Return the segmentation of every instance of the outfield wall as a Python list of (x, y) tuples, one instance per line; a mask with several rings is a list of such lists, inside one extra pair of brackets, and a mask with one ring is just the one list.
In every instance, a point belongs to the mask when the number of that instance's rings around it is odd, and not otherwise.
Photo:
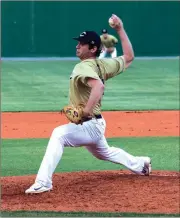
[[(1, 28), (2, 32), (1, 39), (1, 57), (49, 57), (53, 56), (60, 57), (70, 57), (75, 56), (75, 50), (76, 42), (71, 38), (86, 30), (94, 30), (100, 33), (102, 28), (107, 28), (110, 33), (115, 33), (107, 24), (108, 18), (113, 12), (122, 17), (126, 30), (132, 42), (136, 56), (175, 56), (179, 55), (180, 45), (180, 21), (179, 16), (180, 6), (179, 2), (163, 2), (131, 1), (123, 2), (119, 1), (97, 2), (94, 1), (90, 2), (48, 1), (1, 1), (1, 18), (2, 24)], [(121, 48), (119, 45), (117, 53), (121, 54)]]

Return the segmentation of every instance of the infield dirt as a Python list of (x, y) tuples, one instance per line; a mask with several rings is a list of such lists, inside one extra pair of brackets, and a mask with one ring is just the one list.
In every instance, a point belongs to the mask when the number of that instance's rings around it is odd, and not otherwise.
[[(54, 187), (52, 192), (33, 195), (25, 195), (24, 192), (34, 181), (36, 175), (24, 176), (4, 177), (1, 179), (2, 189), (2, 198), (1, 211), (15, 211), (19, 210), (34, 211), (53, 211), (70, 212), (74, 211), (113, 212), (126, 212), (149, 213), (179, 213), (179, 183), (180, 181), (179, 172), (153, 171), (150, 177), (138, 176), (126, 170), (120, 170), (118, 171), (105, 171), (93, 172), (89, 171), (66, 173), (59, 173), (54, 175), (53, 180)], [(103, 115), (107, 122), (106, 137), (130, 137), (134, 136), (138, 137), (155, 136), (179, 136), (179, 111), (125, 111), (120, 112), (104, 112)], [(22, 112), (18, 113), (2, 113), (2, 138), (49, 138), (53, 129), (57, 126), (67, 123), (66, 118), (59, 113), (55, 112)]]

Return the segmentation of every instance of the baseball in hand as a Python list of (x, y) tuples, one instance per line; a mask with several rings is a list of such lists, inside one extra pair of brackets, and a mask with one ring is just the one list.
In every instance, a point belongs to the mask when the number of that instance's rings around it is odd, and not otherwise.
[(117, 15), (113, 14), (112, 15), (109, 19), (108, 21), (110, 26), (115, 29), (117, 30), (123, 28), (123, 22), (122, 21)]
[(110, 17), (108, 21), (110, 26), (113, 27), (114, 27), (114, 23), (112, 18)]

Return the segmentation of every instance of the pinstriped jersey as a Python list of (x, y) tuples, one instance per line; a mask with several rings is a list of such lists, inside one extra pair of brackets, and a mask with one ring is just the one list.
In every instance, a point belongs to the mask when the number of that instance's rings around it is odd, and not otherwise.
[[(120, 57), (108, 59), (87, 59), (82, 61), (75, 66), (72, 73), (70, 77), (69, 98), (69, 103), (75, 106), (82, 105), (86, 105), (87, 102), (89, 98), (91, 91), (91, 86), (90, 88), (87, 82), (89, 77), (90, 78), (100, 80), (104, 83), (107, 80), (115, 76), (116, 76), (125, 70), (125, 61), (123, 56), (120, 56)], [(100, 102), (95, 105), (93, 112), (95, 114), (100, 114), (101, 112), (101, 104)]]

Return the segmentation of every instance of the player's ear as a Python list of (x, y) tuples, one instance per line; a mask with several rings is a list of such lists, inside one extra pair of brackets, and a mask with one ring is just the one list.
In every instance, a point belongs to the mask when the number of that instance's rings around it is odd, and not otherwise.
[(91, 50), (91, 53), (95, 54), (97, 51), (97, 47), (95, 46), (89, 50)]

